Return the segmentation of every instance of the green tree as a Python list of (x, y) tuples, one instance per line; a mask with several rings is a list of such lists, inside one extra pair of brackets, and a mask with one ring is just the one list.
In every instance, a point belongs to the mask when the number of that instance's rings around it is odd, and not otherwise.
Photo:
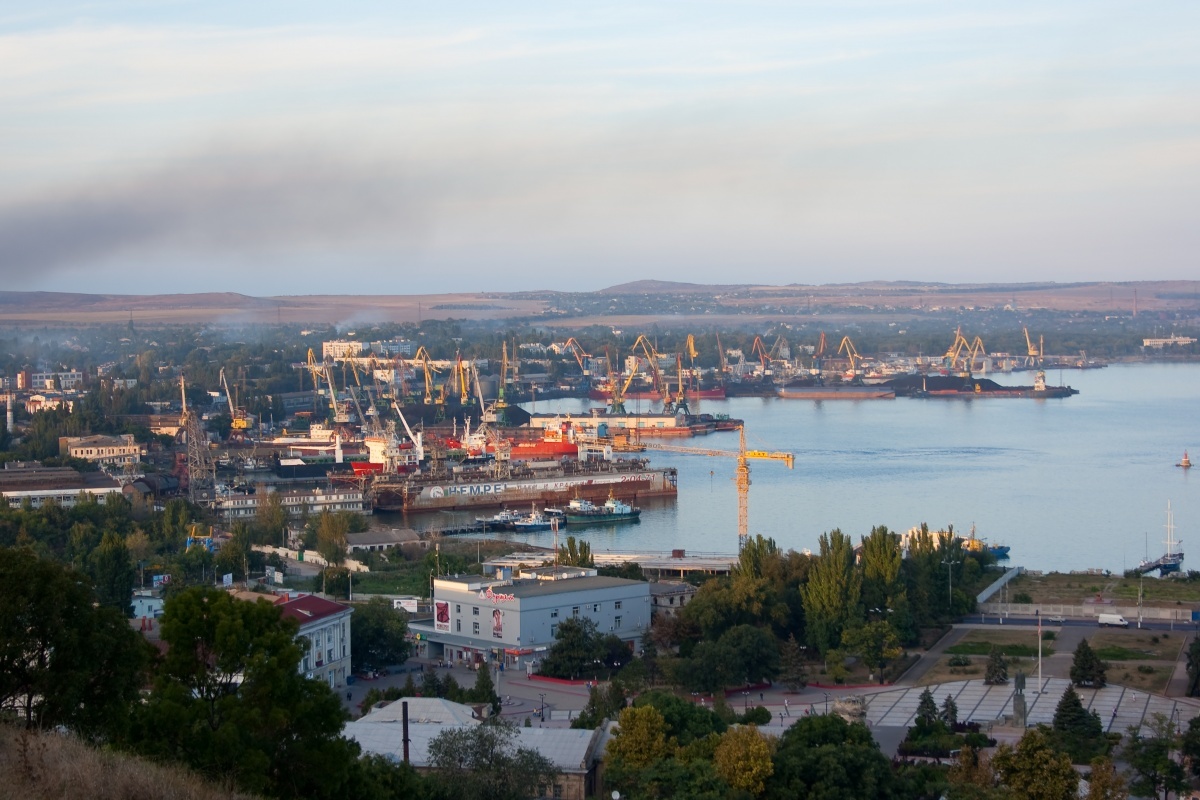
[(578, 729), (593, 729), (599, 726), (607, 719), (616, 719), (618, 714), (626, 707), (627, 699), (625, 692), (620, 683), (615, 681), (602, 686), (590, 686), (588, 702), (580, 713), (572, 722), (571, 727)]
[(1106, 676), (1107, 664), (1100, 660), (1086, 639), (1082, 639), (1076, 649), (1070, 672), (1071, 681), (1077, 686), (1090, 686), (1094, 688), (1103, 688), (1106, 684)]
[(1158, 797), (1160, 791), (1178, 793), (1187, 787), (1187, 779), (1182, 765), (1172, 758), (1172, 753), (1180, 744), (1171, 720), (1161, 713), (1153, 713), (1147, 726), (1150, 730), (1149, 735), (1143, 735), (1138, 727), (1130, 726), (1123, 754), (1124, 760), (1129, 766), (1131, 773), (1130, 790), (1136, 795)]
[(535, 750), (518, 746), (519, 733), (516, 727), (502, 722), (490, 722), (486, 724), (445, 730), (429, 743), (429, 760), (433, 773), (430, 778), (438, 797), (468, 800), (521, 800), (539, 795), (539, 788), (553, 785), (559, 773), (552, 762)]
[(356, 605), (351, 626), (351, 658), (353, 663), (367, 669), (377, 669), (388, 666), (403, 664), (411, 656), (411, 644), (408, 640), (407, 613), (399, 609), (394, 609), (386, 598), (374, 597), (366, 603)]
[(930, 689), (926, 688), (919, 697), (918, 705), (915, 716), (916, 726), (927, 729), (936, 726), (940, 718), (935, 699)]
[(282, 501), (282, 496), (277, 492), (264, 490), (260, 495), (260, 500), (257, 508), (255, 520), (255, 532), (259, 543), (272, 545), (285, 546), (288, 520), (288, 515)]
[(797, 691), (807, 686), (808, 680), (807, 670), (803, 653), (793, 634), (782, 645), (780, 655), (780, 679), (789, 690)]
[(468, 701), (474, 703), (485, 703), (490, 705), (492, 715), (499, 714), (501, 707), (501, 701), (495, 689), (495, 685), (489, 667), (482, 663), (476, 671), (476, 682), (472, 689), (467, 692)]
[(29, 548), (0, 549), (0, 706), (26, 727), (52, 728), (62, 726), (88, 738), (116, 737), (122, 733), (130, 711), (136, 704), (149, 659), (148, 646), (115, 609), (97, 605), (88, 577), (71, 568), (38, 558)]
[(1189, 722), (1187, 730), (1183, 734), (1180, 745), (1182, 754), (1190, 763), (1193, 777), (1200, 777), (1200, 717), (1194, 717)]
[(652, 691), (640, 695), (634, 702), (635, 707), (652, 707), (657, 710), (664, 720), (666, 736), (680, 745), (685, 747), (716, 734), (723, 734), (727, 728), (727, 723), (713, 710), (689, 701), (664, 691)]
[(857, 800), (861, 798), (877, 798), (887, 800), (898, 797), (898, 787), (888, 759), (881, 752), (865, 725), (847, 723), (840, 716), (830, 714), (799, 718), (780, 738), (773, 759), (773, 773), (767, 781), (763, 796), (772, 800), (799, 798), (821, 798), (825, 800)]
[(234, 522), (230, 532), (230, 537), (221, 547), (214, 557), (214, 568), (218, 574), (232, 574), (235, 580), (244, 580), (248, 579), (251, 566), (252, 556), (259, 556), (252, 549), (251, 534), (245, 522)]
[(865, 665), (873, 672), (880, 671), (879, 680), (883, 684), (882, 666), (888, 662), (900, 657), (903, 652), (897, 635), (889, 623), (883, 620), (877, 620), (859, 626), (847, 628), (842, 635), (842, 645), (844, 650), (859, 656)]
[(560, 563), (568, 566), (587, 567), (595, 567), (589, 543), (582, 541), (577, 541), (574, 536), (568, 536), (565, 544), (560, 546), (558, 558)]
[(957, 705), (952, 695), (947, 694), (943, 702), (940, 713), (940, 719), (951, 731), (958, 723), (958, 710)]
[(800, 587), (809, 643), (823, 654), (838, 642), (847, 623), (859, 617), (861, 574), (855, 567), (854, 549), (850, 538), (836, 529), (820, 537), (820, 553), (810, 569), (807, 583)]
[(558, 626), (555, 641), (541, 665), (540, 674), (550, 677), (572, 679), (591, 674), (597, 670), (597, 662), (603, 663), (605, 653), (603, 644), (594, 621), (584, 617), (573, 617), (563, 620)]
[(132, 616), (132, 594), (136, 579), (136, 571), (123, 537), (118, 533), (110, 531), (105, 533), (100, 545), (88, 558), (89, 571), (95, 583), (97, 597), (100, 604), (115, 609), (125, 618)]
[(1001, 649), (997, 646), (993, 645), (990, 650), (987, 664), (985, 670), (985, 675), (984, 682), (987, 684), (1002, 684), (1008, 682), (1008, 663)]
[(347, 542), (346, 537), (349, 532), (349, 520), (343, 515), (327, 511), (322, 511), (317, 521), (317, 550), (321, 557), (331, 566), (341, 566), (345, 561), (347, 554)]
[(741, 625), (733, 627), (721, 636), (720, 644), (733, 656), (728, 667), (735, 679), (755, 683), (776, 678), (779, 668), (779, 654), (776, 641), (770, 633), (760, 628), (748, 625)]
[(1079, 777), (1068, 756), (1055, 750), (1044, 727), (1031, 729), (1022, 736), (1015, 749), (1005, 744), (1001, 744), (992, 761), (1001, 782), (1019, 797), (1029, 800), (1076, 800)]
[(900, 575), (903, 558), (903, 553), (898, 535), (889, 531), (884, 525), (873, 528), (869, 536), (863, 538), (861, 543), (862, 601), (868, 612), (885, 613), (891, 607), (894, 597), (903, 589), (900, 585)]
[(307, 679), (299, 672), (301, 648), (296, 639), (296, 621), (282, 618), (278, 607), (264, 601), (246, 602), (211, 587), (193, 587), (167, 600), (159, 632), (168, 649), (146, 702), (139, 710), (133, 744), (148, 756), (183, 762), (202, 773), (222, 780), (233, 779), (243, 790), (283, 797), (332, 796), (345, 790), (359, 747), (341, 736), (344, 715), (339, 700), (325, 683)]
[(1053, 741), (1057, 747), (1068, 754), (1074, 763), (1088, 763), (1091, 759), (1104, 753), (1107, 749), (1107, 743), (1103, 735), (1103, 725), (1098, 715), (1085, 709), (1073, 686), (1068, 685), (1056, 708), (1051, 728)]
[(762, 794), (767, 779), (773, 774), (772, 749), (770, 741), (760, 733), (755, 725), (743, 725), (729, 730), (722, 736), (713, 755), (713, 761), (718, 775), (734, 789), (756, 796)]

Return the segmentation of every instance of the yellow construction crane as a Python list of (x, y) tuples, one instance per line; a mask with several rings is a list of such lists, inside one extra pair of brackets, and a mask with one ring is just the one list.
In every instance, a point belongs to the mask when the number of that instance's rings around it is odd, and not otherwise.
[(587, 366), (587, 360), (591, 357), (582, 347), (574, 337), (570, 337), (566, 342), (563, 349), (570, 352), (574, 355), (584, 377), (590, 377), (590, 371)]
[(421, 345), (413, 356), (413, 361), (419, 363), (423, 368), (425, 390), (424, 399), (424, 405), (440, 404), (444, 404), (444, 391), (440, 390), (436, 399), (434, 395), (434, 375), (436, 371), (432, 368), (430, 355), (425, 347)]
[(857, 375), (857, 367), (861, 359), (859, 354), (849, 336), (847, 335), (842, 340), (839, 346), (837, 353), (839, 355), (845, 354), (849, 361), (850, 368), (849, 373), (852, 377)]
[[(970, 348), (966, 357), (966, 370), (969, 374), (973, 374), (977, 371), (983, 371), (984, 367), (984, 360), (987, 356), (983, 340), (977, 335), (971, 344)], [(979, 370), (976, 369), (976, 364), (979, 364)]]
[(1039, 336), (1039, 344), (1035, 347), (1031, 340), (1027, 327), (1023, 327), (1023, 331), (1026, 339), (1028, 357), (1027, 355), (1026, 366), (1041, 366), (1043, 356), (1044, 352), (1043, 347), (1044, 341), (1042, 336)]
[(794, 468), (794, 455), (789, 452), (783, 452), (756, 450), (747, 450), (744, 430), (744, 426), (739, 426), (739, 447), (737, 451), (701, 448), (695, 448), (644, 441), (642, 443), (646, 449), (651, 450), (718, 457), (732, 457), (737, 459), (734, 482), (737, 488), (738, 502), (738, 532), (739, 552), (748, 540), (748, 494), (750, 483), (749, 459), (783, 460), (789, 469)]
[(665, 405), (669, 405), (671, 401), (670, 394), (663, 380), (659, 366), (660, 355), (650, 341), (643, 335), (639, 335), (630, 351), (636, 354), (640, 346), (643, 355), (648, 363), (654, 389), (659, 395)]
[(251, 423), (244, 408), (240, 407), (227, 382), (223, 366), (219, 372), (219, 381), (225, 393), (232, 421), (231, 426), (232, 430), (242, 432), (250, 429)]

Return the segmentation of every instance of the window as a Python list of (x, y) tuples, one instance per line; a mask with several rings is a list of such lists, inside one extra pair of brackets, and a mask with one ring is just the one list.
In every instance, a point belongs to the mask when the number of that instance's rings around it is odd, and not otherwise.
[(574, 617), (579, 617), (580, 607), (576, 606), (572, 608), (572, 616)]
[(480, 631), (480, 625), (477, 621), (472, 623), (472, 632), (474, 635), (478, 635)]
[(474, 607), (473, 606), (472, 611), (473, 616), (479, 616), (480, 611), (479, 607)]
[(552, 624), (551, 627), (550, 631), (551, 635), (552, 638), (556, 636), (558, 625), (556, 624)]
[(614, 619), (614, 627), (619, 630), (622, 626), (622, 617), (617, 615)]
[(456, 615), (461, 613), (461, 605), (456, 603), (455, 607), (455, 611)]
[(592, 609), (593, 613), (599, 613), (600, 611), (601, 605), (598, 603), (594, 604), (593, 603)]
[(456, 632), (461, 632), (462, 626), (462, 620), (460, 619), (456, 619)]
[(558, 618), (559, 614), (559, 610), (557, 609), (552, 609), (550, 615), (551, 619)]
[(614, 609), (617, 610), (621, 610), (622, 608), (622, 601), (619, 600), (614, 602)]
[(563, 795), (563, 788), (561, 784), (555, 784), (553, 787), (553, 797), (557, 798), (561, 798)]
[(327, 649), (327, 661), (332, 662), (334, 659), (334, 649), (331, 647)]

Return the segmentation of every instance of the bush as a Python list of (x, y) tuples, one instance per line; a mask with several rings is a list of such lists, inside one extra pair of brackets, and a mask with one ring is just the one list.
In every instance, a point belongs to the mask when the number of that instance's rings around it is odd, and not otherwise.
[(1152, 674), (1155, 672), (1155, 668), (1149, 665), (1143, 665), (1145, 664), (1137, 666), (1137, 671), (1142, 674)]
[(739, 721), (743, 724), (754, 724), (762, 727), (770, 724), (773, 718), (771, 711), (763, 706), (756, 706), (748, 711), (740, 717)]
[(1016, 592), (1013, 597), (1013, 602), (1019, 604), (1032, 604), (1033, 601), (1031, 596), (1026, 592)]
[(1052, 641), (1056, 639), (1056, 632), (1052, 631), (1043, 631), (1043, 632), (1041, 637), (1043, 641)]
[(969, 656), (964, 654), (952, 654), (948, 661), (949, 666), (954, 667), (962, 667), (971, 665), (971, 660)]

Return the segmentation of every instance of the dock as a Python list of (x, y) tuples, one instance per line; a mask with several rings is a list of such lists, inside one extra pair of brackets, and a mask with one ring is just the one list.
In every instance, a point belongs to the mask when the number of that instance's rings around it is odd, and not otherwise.
[[(729, 575), (738, 561), (737, 554), (699, 553), (688, 554), (682, 550), (647, 552), (628, 551), (624, 552), (592, 550), (592, 556), (596, 567), (620, 566), (627, 563), (637, 563), (648, 578), (683, 578), (690, 574)], [(553, 550), (536, 552), (520, 552), (488, 560), (488, 566), (502, 566), (515, 567), (537, 563), (553, 558)]]

